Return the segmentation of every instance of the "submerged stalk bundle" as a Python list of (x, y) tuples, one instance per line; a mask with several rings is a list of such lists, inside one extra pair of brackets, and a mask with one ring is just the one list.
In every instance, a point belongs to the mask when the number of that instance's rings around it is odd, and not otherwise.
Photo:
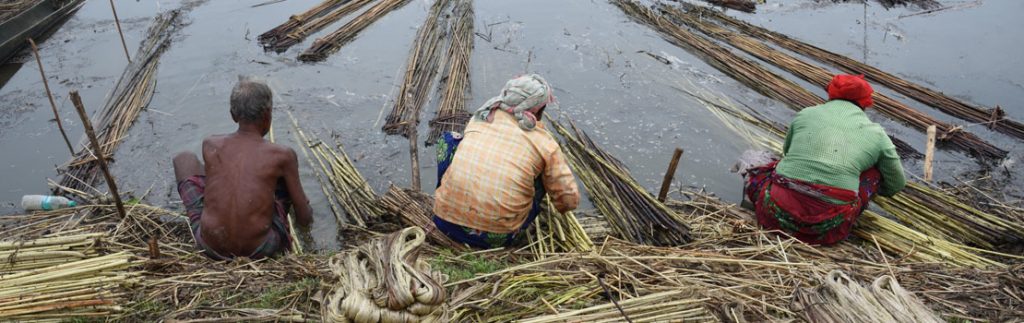
[(986, 124), (994, 130), (1024, 140), (1024, 123), (1009, 119), (997, 111), (986, 109), (957, 99), (935, 90), (909, 81), (875, 67), (795, 39), (780, 33), (756, 26), (713, 10), (704, 9), (684, 3), (679, 4), (685, 8), (699, 12), (702, 17), (713, 18), (723, 25), (731, 27), (745, 34), (762, 40), (771, 42), (776, 45), (802, 55), (833, 66), (847, 73), (856, 74), (864, 74), (868, 80), (881, 84), (899, 93), (950, 115), (972, 122)]
[(596, 145), (587, 135), (570, 121), (571, 132), (558, 123), (552, 123), (556, 130), (564, 138), (562, 147), (575, 173), (585, 185), (589, 196), (604, 216), (609, 220), (614, 230), (619, 236), (636, 243), (663, 246), (681, 245), (691, 241), (690, 229), (681, 217), (661, 203), (636, 182), (620, 162)]
[(367, 181), (359, 172), (343, 149), (339, 146), (337, 150), (327, 144), (320, 139), (308, 137), (298, 124), (295, 118), (290, 114), (293, 127), (301, 145), (303, 152), (317, 176), (330, 207), (339, 223), (364, 227), (371, 221), (380, 218), (385, 212), (377, 202), (377, 197)]
[[(748, 59), (739, 56), (703, 37), (699, 37), (669, 21), (663, 16), (632, 0), (613, 0), (614, 4), (618, 6), (629, 16), (661, 33), (664, 39), (677, 46), (685, 49), (693, 53), (712, 66), (761, 94), (779, 101), (796, 110), (825, 103), (823, 99), (791, 81), (786, 79), (758, 64)], [(912, 147), (898, 139), (890, 137), (898, 147)]]
[(442, 82), (443, 91), (436, 116), (430, 122), (431, 131), (426, 140), (426, 145), (432, 145), (446, 132), (462, 132), (471, 115), (465, 108), (468, 90), (470, 90), (470, 59), (473, 50), (474, 28), (474, 13), (472, 0), (460, 0), (454, 9), (455, 20), (451, 28), (451, 42), (449, 47), (445, 64), (446, 72)]
[(409, 129), (414, 129), (418, 123), (420, 110), (427, 100), (429, 91), (438, 72), (442, 42), (447, 25), (448, 15), (442, 15), (452, 0), (436, 0), (432, 6), (424, 22), (419, 28), (407, 61), (404, 80), (395, 100), (395, 104), (386, 118), (386, 122), (382, 129), (387, 134), (408, 136)]
[(266, 40), (263, 44), (265, 50), (271, 50), (279, 53), (283, 52), (292, 46), (300, 42), (313, 33), (317, 32), (347, 15), (360, 9), (374, 0), (349, 0), (336, 9), (328, 13), (318, 17), (308, 23), (304, 23), (288, 33), (283, 35), (275, 35), (275, 38)]
[(300, 14), (290, 16), (288, 20), (274, 28), (259, 35), (258, 38), (259, 43), (267, 49), (271, 49), (280, 50), (274, 47), (275, 43), (287, 37), (312, 19), (318, 18), (350, 0), (326, 0)]
[(168, 47), (174, 34), (180, 25), (178, 21), (179, 11), (173, 10), (157, 16), (132, 61), (125, 69), (102, 109), (98, 110), (100, 114), (99, 122), (95, 123), (101, 151), (92, 151), (88, 148), (87, 139), (82, 140), (82, 148), (65, 167), (60, 186), (82, 191), (95, 184), (101, 176), (96, 158), (110, 159), (143, 109), (147, 107), (153, 96), (156, 84), (155, 78), (160, 57)]
[[(824, 88), (831, 80), (834, 75), (824, 68), (812, 65), (795, 57), (772, 48), (754, 38), (736, 33), (701, 19), (692, 13), (685, 13), (671, 6), (660, 5), (661, 10), (667, 15), (686, 25), (773, 65), (791, 73), (806, 81)], [(899, 121), (920, 131), (925, 131), (929, 126), (936, 125), (942, 134), (940, 138), (949, 142), (957, 148), (983, 158), (1001, 159), (1007, 156), (1008, 152), (996, 147), (973, 134), (962, 130), (962, 128), (949, 124), (909, 107), (890, 97), (876, 91), (873, 95), (876, 103), (873, 107), (884, 115)]]
[(305, 62), (315, 62), (324, 60), (329, 55), (335, 52), (343, 46), (354, 39), (361, 31), (387, 14), (396, 9), (401, 7), (409, 2), (409, 0), (379, 0), (379, 2), (335, 31), (323, 37), (318, 39), (306, 50), (298, 56), (299, 60)]

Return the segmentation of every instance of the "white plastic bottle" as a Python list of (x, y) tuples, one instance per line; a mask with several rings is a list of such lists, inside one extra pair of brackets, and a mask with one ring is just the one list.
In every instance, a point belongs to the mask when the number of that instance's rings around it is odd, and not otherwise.
[(76, 202), (60, 196), (40, 195), (24, 195), (21, 204), (23, 209), (27, 211), (40, 210), (53, 210), (76, 206)]

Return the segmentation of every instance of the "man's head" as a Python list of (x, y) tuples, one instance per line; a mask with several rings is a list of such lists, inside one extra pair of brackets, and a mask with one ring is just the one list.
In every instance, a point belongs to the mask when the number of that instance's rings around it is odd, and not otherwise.
[(829, 100), (834, 100), (838, 99), (850, 101), (856, 104), (864, 110), (873, 105), (872, 97), (873, 91), (872, 87), (865, 81), (863, 75), (851, 75), (839, 74), (834, 76), (833, 80), (829, 83), (826, 89), (829, 96)]
[(263, 82), (247, 77), (240, 77), (238, 82), (233, 88), (230, 99), (230, 112), (233, 120), (240, 124), (249, 124), (258, 126), (264, 135), (269, 131), (271, 123), (272, 93), (269, 87)]

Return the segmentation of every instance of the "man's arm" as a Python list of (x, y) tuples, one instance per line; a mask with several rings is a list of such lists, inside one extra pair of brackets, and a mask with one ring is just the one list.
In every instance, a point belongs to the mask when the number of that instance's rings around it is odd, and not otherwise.
[(545, 161), (545, 166), (542, 180), (546, 191), (556, 209), (561, 213), (573, 210), (579, 205), (580, 195), (575, 178), (561, 150), (556, 145), (553, 151)]
[(882, 176), (882, 181), (880, 185), (879, 194), (883, 196), (890, 197), (902, 190), (906, 186), (906, 181), (900, 158), (894, 145), (889, 138), (883, 133), (881, 136), (884, 141), (882, 151), (876, 166)]
[(285, 161), (284, 177), (286, 188), (292, 201), (295, 212), (296, 223), (300, 226), (307, 227), (313, 222), (311, 207), (302, 187), (299, 179), (297, 155), (292, 149), (285, 147), (286, 156)]

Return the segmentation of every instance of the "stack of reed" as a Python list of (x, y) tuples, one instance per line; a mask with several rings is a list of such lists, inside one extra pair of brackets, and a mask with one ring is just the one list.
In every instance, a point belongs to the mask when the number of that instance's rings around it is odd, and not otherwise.
[(297, 140), (302, 146), (303, 153), (316, 173), (329, 205), (339, 224), (366, 227), (367, 223), (380, 218), (385, 212), (377, 202), (377, 197), (367, 181), (360, 173), (344, 150), (338, 145), (337, 149), (317, 138), (309, 137), (300, 127), (294, 117), (289, 113)]
[(305, 62), (315, 62), (324, 60), (328, 56), (333, 53), (352, 40), (364, 29), (384, 16), (392, 11), (401, 7), (409, 2), (409, 0), (381, 0), (377, 4), (370, 8), (341, 27), (337, 30), (323, 37), (316, 40), (311, 46), (298, 56), (299, 60)]
[(441, 98), (435, 118), (430, 121), (431, 132), (425, 141), (428, 146), (434, 143), (446, 132), (462, 132), (471, 115), (465, 108), (468, 93), (470, 89), (470, 59), (473, 50), (474, 26), (474, 17), (473, 2), (469, 0), (459, 0), (454, 9), (455, 20), (451, 28), (451, 40), (445, 64), (446, 72), (442, 80), (442, 89)]
[(382, 129), (387, 134), (408, 136), (408, 132), (418, 124), (420, 110), (427, 100), (430, 89), (439, 69), (440, 55), (443, 46), (442, 41), (447, 24), (448, 16), (443, 14), (451, 0), (436, 0), (432, 6), (424, 22), (419, 28), (407, 61), (404, 80), (395, 100), (395, 104), (386, 118), (386, 122)]
[(686, 244), (690, 239), (689, 228), (681, 218), (656, 199), (635, 181), (621, 163), (598, 146), (581, 130), (570, 121), (571, 132), (558, 123), (552, 123), (557, 131), (564, 138), (562, 148), (574, 171), (584, 184), (591, 199), (605, 217), (607, 217), (617, 235), (637, 243), (665, 246)]

